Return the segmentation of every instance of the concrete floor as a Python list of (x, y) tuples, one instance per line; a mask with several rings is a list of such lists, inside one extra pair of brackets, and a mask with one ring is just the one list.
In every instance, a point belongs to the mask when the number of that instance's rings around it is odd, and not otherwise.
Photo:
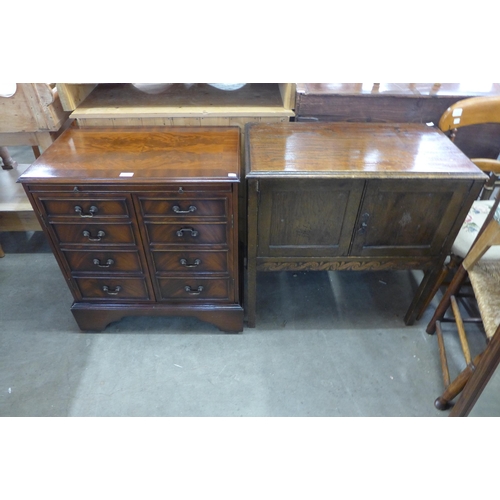
[[(192, 318), (160, 318), (130, 317), (111, 325), (101, 334), (81, 334), (70, 311), (72, 297), (42, 232), (21, 233), (3, 232), (0, 237), (6, 256), (0, 260), (0, 416), (372, 416), (448, 416), (434, 408), (433, 401), (443, 389), (436, 338), (424, 332), (436, 301), (418, 324), (406, 328), (402, 319), (423, 273), (417, 272), (339, 272), (261, 273), (258, 277), (257, 327), (238, 334), (224, 334), (215, 327)], [(497, 371), (473, 410), (470, 416), (500, 416), (500, 375)], [(464, 366), (457, 352), (459, 341), (449, 338), (452, 375)], [(22, 148), (9, 148), (18, 162), (30, 162), (29, 153)]]

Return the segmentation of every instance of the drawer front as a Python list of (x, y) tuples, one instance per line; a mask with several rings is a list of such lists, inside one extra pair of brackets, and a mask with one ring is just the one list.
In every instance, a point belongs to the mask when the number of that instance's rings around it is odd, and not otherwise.
[(99, 245), (122, 244), (136, 244), (131, 223), (117, 224), (96, 223), (94, 224), (89, 223), (85, 224), (55, 223), (50, 225), (54, 231), (59, 242), (63, 244), (92, 244)]
[(167, 279), (159, 278), (158, 282), (161, 300), (181, 300), (194, 301), (217, 300), (229, 300), (230, 291), (229, 288), (229, 279), (214, 279), (195, 277), (197, 278), (189, 278), (171, 278)]
[(181, 219), (188, 217), (225, 217), (227, 212), (225, 198), (219, 199), (198, 199), (194, 198), (178, 199), (147, 199), (141, 198), (140, 201), (143, 215), (147, 217), (173, 217)]
[(228, 268), (228, 251), (212, 251), (208, 252), (196, 251), (153, 251), (152, 254), (156, 272), (161, 272), (165, 273), (172, 272), (194, 273), (207, 272), (227, 272)]
[(130, 216), (125, 198), (119, 199), (103, 199), (96, 197), (81, 198), (77, 197), (69, 199), (46, 199), (39, 197), (40, 202), (49, 218), (54, 217), (67, 217), (77, 219), (99, 219), (113, 217), (123, 217), (128, 218)]
[(89, 250), (81, 251), (61, 250), (66, 259), (70, 268), (74, 272), (85, 272), (100, 273), (121, 272), (134, 272), (138, 273), (142, 272), (142, 268), (139, 255), (137, 251), (122, 251), (114, 249), (106, 252)]
[(227, 244), (226, 224), (222, 223), (218, 224), (166, 224), (147, 222), (145, 225), (147, 230), (149, 242), (153, 244), (197, 245), (199, 244), (218, 245), (223, 245)]
[(108, 277), (98, 278), (95, 277), (91, 278), (74, 278), (83, 299), (88, 300), (120, 301), (127, 300), (149, 300), (150, 298), (144, 278), (126, 278)]

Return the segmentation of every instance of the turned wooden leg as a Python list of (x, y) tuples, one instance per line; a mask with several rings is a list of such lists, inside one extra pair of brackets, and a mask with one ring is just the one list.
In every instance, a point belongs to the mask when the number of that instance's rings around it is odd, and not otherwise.
[(452, 400), (462, 391), (471, 377), (480, 361), (481, 357), (481, 354), (474, 358), (473, 362), (466, 367), (451, 383), (439, 397), (435, 401), (435, 407), (439, 410), (445, 410), (449, 408)]
[(4, 251), (3, 250), (1, 244), (0, 247), (0, 258), (4, 257), (5, 255)]
[(462, 392), (459, 399), (450, 413), (449, 417), (464, 417), (469, 414), (500, 362), (500, 325), (481, 356), (481, 358), (469, 380)]
[(440, 302), (435, 311), (433, 316), (426, 329), (427, 334), (434, 334), (436, 327), (436, 322), (442, 318), (446, 312), (451, 303), (451, 296), (456, 294), (456, 293), (460, 288), (467, 275), (466, 271), (463, 267), (463, 265), (460, 265), (456, 272), (454, 277), (451, 282), (444, 294)]
[(258, 243), (257, 238), (258, 199), (256, 181), (252, 179), (248, 185), (248, 208), (247, 212), (248, 220), (248, 237), (247, 246), (248, 250), (247, 261), (247, 291), (244, 305), (247, 315), (247, 323), (248, 327), (254, 328), (256, 324), (256, 269), (257, 247)]
[(7, 147), (0, 147), (0, 156), (3, 161), (3, 166), (1, 167), (5, 170), (9, 170), (12, 169), (18, 165), (16, 161), (11, 157)]

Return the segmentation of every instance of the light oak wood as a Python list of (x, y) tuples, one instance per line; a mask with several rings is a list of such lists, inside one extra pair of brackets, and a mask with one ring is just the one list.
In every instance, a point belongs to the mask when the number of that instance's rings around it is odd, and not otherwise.
[[(131, 84), (108, 85), (102, 84), (97, 86), (85, 101), (70, 115), (80, 122), (87, 119), (134, 118), (138, 117), (145, 118), (173, 117), (182, 118), (233, 117), (294, 116), (293, 110), (284, 106), (279, 87), (275, 84), (249, 84), (239, 90), (231, 91), (225, 91), (217, 89), (206, 84), (198, 84), (193, 87), (187, 88), (182, 84), (175, 84), (160, 94), (149, 94), (138, 89)], [(291, 99), (287, 95), (288, 105)]]
[[(48, 84), (34, 83), (18, 83), (16, 92), (12, 97), (0, 97), (0, 134), (18, 132), (22, 133), (43, 131), (54, 132), (58, 130), (69, 117), (69, 113), (64, 111), (56, 90)], [(3, 142), (3, 137), (0, 135), (1, 144), (5, 146), (14, 145)]]
[(98, 84), (78, 84), (62, 83), (58, 83), (57, 87), (63, 108), (66, 111), (74, 111), (92, 91), (96, 86)]
[(443, 114), (439, 122), (439, 128), (445, 132), (451, 130), (460, 128), (466, 126), (488, 123), (500, 123), (500, 96), (489, 96), (487, 97), (476, 97), (468, 99), (463, 99), (449, 107)]

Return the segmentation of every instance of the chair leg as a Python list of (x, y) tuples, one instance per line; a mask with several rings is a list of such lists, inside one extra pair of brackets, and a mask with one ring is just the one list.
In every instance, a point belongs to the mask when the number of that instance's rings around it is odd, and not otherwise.
[(4, 251), (3, 250), (1, 244), (0, 247), (0, 258), (4, 257), (5, 255)]
[(474, 358), (473, 362), (466, 367), (446, 388), (444, 392), (436, 399), (434, 404), (437, 409), (442, 411), (449, 408), (453, 399), (462, 391), (471, 377), (475, 370), (477, 365), (480, 361), (482, 355), (480, 354)]
[(465, 387), (464, 388), (459, 399), (450, 413), (449, 417), (464, 417), (469, 414), (500, 362), (500, 325), (481, 356), (481, 359)]
[(442, 319), (447, 310), (451, 303), (451, 298), (460, 288), (467, 276), (467, 273), (462, 264), (458, 268), (450, 284), (446, 290), (440, 302), (435, 311), (433, 316), (426, 329), (427, 334), (433, 334), (436, 329), (436, 322)]

